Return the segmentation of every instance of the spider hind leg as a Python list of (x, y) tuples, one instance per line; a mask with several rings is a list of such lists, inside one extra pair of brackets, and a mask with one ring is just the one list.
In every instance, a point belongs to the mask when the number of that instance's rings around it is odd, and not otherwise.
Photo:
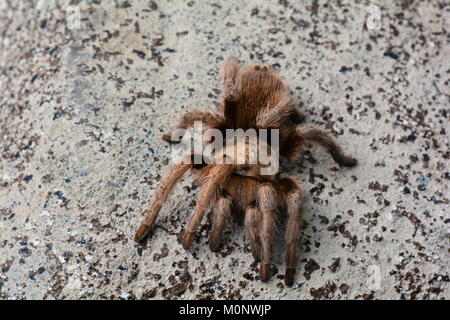
[(303, 192), (298, 182), (290, 177), (287, 176), (280, 182), (287, 187), (286, 194), (287, 221), (285, 234), (286, 246), (286, 258), (285, 284), (288, 286), (292, 286), (294, 281), (295, 271), (297, 263), (298, 248), (301, 229), (301, 221), (303, 202)]
[(231, 215), (232, 201), (230, 197), (223, 195), (219, 199), (216, 203), (212, 213), (212, 227), (209, 239), (209, 245), (210, 249), (214, 252), (219, 250), (221, 242), (221, 237), (224, 231), (230, 220)]
[(300, 139), (304, 141), (309, 141), (314, 142), (324, 147), (327, 152), (331, 155), (335, 162), (342, 166), (351, 167), (356, 166), (357, 162), (355, 158), (345, 155), (341, 148), (333, 139), (328, 133), (317, 128), (312, 127), (308, 126), (297, 126), (297, 133)]
[(258, 203), (262, 221), (260, 230), (261, 248), (260, 279), (264, 282), (268, 281), (270, 276), (270, 265), (272, 257), (273, 244), (276, 227), (277, 194), (275, 189), (270, 183), (263, 183), (258, 190)]
[(245, 224), (246, 232), (250, 240), (251, 250), (253, 257), (257, 262), (261, 262), (261, 243), (259, 234), (258, 230), (260, 229), (261, 221), (261, 217), (260, 212), (258, 208), (254, 206), (248, 206), (245, 212)]

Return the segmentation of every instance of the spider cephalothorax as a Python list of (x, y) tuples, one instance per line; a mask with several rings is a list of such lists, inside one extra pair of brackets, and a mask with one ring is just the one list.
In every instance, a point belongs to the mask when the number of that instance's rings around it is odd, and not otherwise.
[[(282, 172), (271, 174), (262, 174), (261, 165), (257, 163), (189, 163), (193, 161), (181, 161), (174, 165), (168, 175), (161, 183), (156, 192), (153, 202), (136, 234), (136, 241), (142, 241), (150, 231), (163, 204), (176, 184), (187, 170), (192, 169), (198, 174), (197, 180), (202, 187), (199, 194), (195, 210), (186, 227), (182, 241), (183, 247), (187, 250), (191, 246), (194, 234), (208, 210), (212, 207), (212, 228), (209, 239), (209, 245), (212, 251), (218, 250), (221, 236), (232, 216), (243, 218), (254, 259), (261, 262), (259, 269), (261, 281), (268, 281), (272, 254), (272, 247), (276, 229), (281, 217), (286, 216), (287, 220), (285, 235), (286, 243), (286, 260), (285, 283), (290, 286), (293, 284), (301, 225), (303, 194), (301, 187), (296, 179)], [(294, 101), (287, 86), (276, 70), (269, 66), (251, 65), (241, 69), (237, 59), (231, 57), (226, 60), (220, 72), (220, 80), (222, 89), (221, 108), (209, 112), (195, 111), (185, 114), (176, 128), (188, 129), (193, 126), (195, 121), (201, 121), (205, 127), (216, 129), (223, 133), (228, 129), (278, 129), (279, 141), (278, 156), (282, 163), (300, 157), (303, 146), (309, 142), (315, 142), (323, 146), (338, 164), (345, 166), (355, 166), (357, 160), (344, 154), (328, 133), (313, 127), (300, 125), (304, 117), (295, 109)], [(163, 139), (170, 142), (172, 134), (164, 134)], [(272, 144), (269, 138), (265, 143)]]

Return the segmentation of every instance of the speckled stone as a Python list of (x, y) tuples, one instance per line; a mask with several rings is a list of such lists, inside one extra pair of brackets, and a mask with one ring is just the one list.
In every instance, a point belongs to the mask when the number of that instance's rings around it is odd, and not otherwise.
[[(450, 8), (441, 1), (369, 1), (380, 6), (380, 28), (367, 29), (368, 1), (235, 1), (115, 1), (97, 0), (47, 1), (0, 1), (0, 299), (185, 299), (189, 298), (246, 299), (449, 299), (449, 116), (449, 34)], [(212, 254), (207, 245), (209, 222), (205, 221), (190, 253), (184, 250), (177, 239), (193, 209), (196, 189), (191, 189), (192, 175), (185, 178), (161, 212), (153, 238), (145, 245), (138, 245), (132, 240), (144, 209), (149, 205), (161, 176), (165, 175), (170, 164), (170, 146), (161, 140), (161, 135), (187, 110), (214, 108), (218, 100), (218, 70), (225, 57), (235, 55), (244, 63), (268, 63), (278, 68), (299, 101), (307, 122), (331, 130), (343, 148), (359, 160), (357, 168), (341, 169), (319, 147), (306, 152), (304, 161), (292, 164), (288, 170), (300, 180), (306, 193), (298, 269), (293, 289), (283, 286), (283, 235), (278, 238), (275, 248), (274, 277), (267, 283), (261, 283), (241, 225), (235, 223), (226, 233), (222, 251)], [(71, 29), (66, 23), (66, 9), (71, 5), (80, 7), (80, 29)]]

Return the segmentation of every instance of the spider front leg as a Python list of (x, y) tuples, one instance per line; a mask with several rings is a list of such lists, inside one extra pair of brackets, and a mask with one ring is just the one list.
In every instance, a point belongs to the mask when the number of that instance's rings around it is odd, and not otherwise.
[(278, 128), (283, 120), (287, 115), (291, 114), (294, 107), (294, 100), (290, 95), (286, 95), (285, 97), (281, 99), (276, 105), (272, 106), (268, 106), (261, 111), (258, 115), (256, 121), (258, 127), (263, 128), (269, 128), (273, 127)]
[(287, 246), (286, 251), (286, 259), (285, 284), (292, 287), (294, 279), (297, 260), (298, 242), (299, 242), (301, 227), (301, 220), (303, 204), (303, 192), (298, 182), (291, 177), (287, 177), (282, 179), (280, 183), (288, 188), (286, 196), (286, 203), (288, 218), (286, 227), (285, 238)]
[(212, 213), (212, 227), (209, 239), (209, 246), (212, 251), (216, 251), (219, 249), (221, 237), (229, 221), (231, 216), (231, 212), (232, 202), (231, 198), (223, 194), (216, 203)]
[(254, 207), (255, 206), (251, 206), (246, 208), (245, 215), (245, 225), (247, 234), (250, 240), (252, 254), (255, 260), (259, 262), (261, 261), (261, 244), (260, 240), (259, 233), (261, 222), (261, 214), (258, 208)]
[(224, 122), (224, 116), (216, 112), (206, 112), (196, 110), (198, 111), (187, 112), (181, 119), (176, 127), (169, 132), (167, 132), (163, 135), (162, 139), (167, 142), (180, 142), (173, 139), (178, 137), (173, 137), (172, 134), (174, 130), (181, 129), (186, 129), (194, 126), (194, 122), (198, 121), (202, 123), (202, 125), (211, 128), (217, 128), (221, 127)]
[(156, 192), (152, 206), (151, 206), (136, 233), (135, 237), (135, 241), (140, 241), (144, 240), (147, 235), (150, 231), (156, 220), (158, 214), (162, 206), (167, 200), (167, 199), (175, 185), (181, 178), (185, 172), (191, 168), (193, 164), (187, 163), (180, 163), (175, 165), (174, 165), (169, 173), (159, 186)]
[(196, 231), (209, 207), (210, 203), (215, 200), (218, 192), (233, 172), (233, 166), (228, 164), (212, 164), (212, 168), (204, 180), (206, 181), (199, 195), (196, 208), (192, 216), (189, 221), (183, 236), (182, 242), (184, 249), (188, 250), (192, 244), (194, 231)]
[(277, 195), (276, 191), (272, 185), (265, 183), (260, 186), (258, 192), (258, 203), (262, 218), (260, 233), (261, 245), (261, 250), (260, 277), (263, 282), (268, 281), (270, 270), (270, 264), (272, 256), (272, 251), (274, 236), (276, 228), (276, 211), (278, 204)]
[(228, 57), (225, 62), (219, 73), (220, 82), (222, 89), (223, 99), (226, 101), (231, 101), (236, 99), (238, 94), (238, 90), (236, 82), (238, 73), (240, 68), (239, 65), (239, 61), (234, 57)]

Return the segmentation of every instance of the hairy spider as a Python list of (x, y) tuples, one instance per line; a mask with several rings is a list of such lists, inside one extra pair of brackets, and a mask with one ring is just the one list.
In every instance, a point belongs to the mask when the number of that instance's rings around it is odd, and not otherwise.
[[(136, 241), (142, 241), (151, 230), (162, 206), (167, 200), (171, 191), (187, 170), (194, 169), (197, 174), (196, 180), (201, 186), (195, 210), (186, 227), (182, 240), (183, 247), (188, 251), (194, 239), (193, 235), (198, 228), (205, 214), (212, 206), (212, 228), (209, 239), (209, 247), (213, 252), (219, 249), (221, 236), (232, 216), (244, 220), (246, 232), (250, 241), (251, 251), (255, 260), (260, 262), (259, 272), (262, 281), (267, 281), (269, 277), (274, 236), (281, 217), (287, 217), (285, 239), (287, 243), (285, 281), (286, 285), (293, 286), (301, 226), (302, 208), (304, 200), (302, 188), (297, 180), (282, 172), (270, 175), (261, 174), (261, 165), (218, 163), (205, 164), (177, 163), (171, 169), (156, 191), (153, 202), (135, 236)], [(328, 133), (313, 127), (300, 125), (304, 116), (295, 109), (295, 103), (287, 86), (276, 70), (269, 66), (252, 65), (241, 68), (237, 59), (231, 56), (225, 62), (220, 71), (220, 81), (222, 89), (221, 106), (216, 110), (208, 112), (194, 111), (185, 114), (176, 128), (191, 128), (195, 121), (200, 121), (209, 128), (214, 128), (223, 132), (227, 129), (279, 129), (279, 157), (283, 164), (301, 156), (303, 147), (310, 142), (316, 143), (324, 147), (339, 165), (351, 167), (356, 165), (356, 159), (345, 155)], [(164, 140), (171, 142), (171, 133), (163, 135)], [(266, 143), (272, 143), (269, 138)]]

